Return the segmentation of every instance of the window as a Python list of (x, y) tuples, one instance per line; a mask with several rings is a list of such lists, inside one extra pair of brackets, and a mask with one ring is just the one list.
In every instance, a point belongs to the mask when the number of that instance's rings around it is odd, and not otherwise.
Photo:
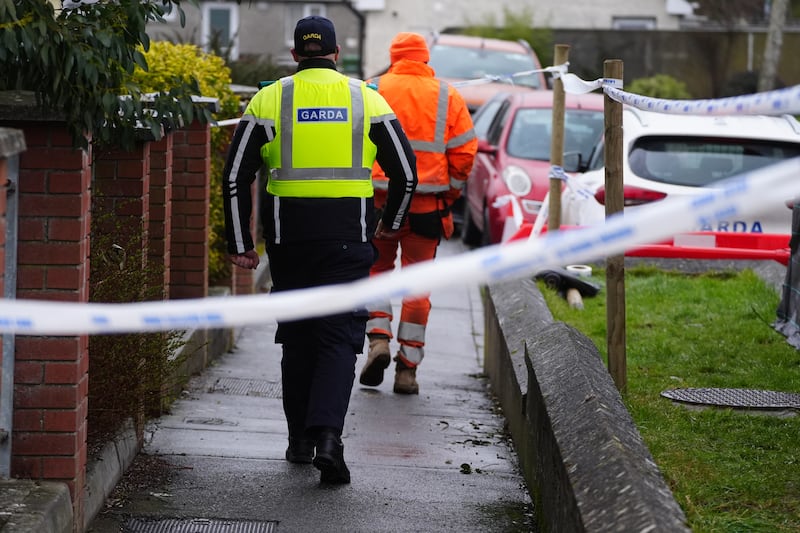
[(204, 2), (202, 6), (202, 41), (206, 51), (219, 50), (222, 54), (226, 54), (233, 60), (237, 60), (239, 55), (238, 37), (239, 17), (238, 4), (217, 2)]
[(540, 86), (539, 75), (533, 73), (511, 78), (512, 74), (528, 72), (539, 68), (531, 54), (525, 53), (524, 49), (518, 53), (506, 50), (493, 50), (485, 48), (470, 48), (463, 46), (453, 46), (436, 44), (431, 47), (429, 64), (435, 71), (437, 75), (445, 78), (472, 79), (482, 78), (488, 75), (505, 77), (506, 82), (536, 88)]
[(618, 30), (652, 30), (656, 29), (656, 17), (613, 17), (612, 22), (612, 28)]
[(685, 136), (675, 137), (658, 137), (654, 136), (637, 139), (628, 157), (631, 170), (637, 175), (654, 181), (677, 185), (702, 187), (743, 172), (757, 169), (787, 159), (800, 156), (800, 148), (797, 144), (778, 141), (769, 141), (750, 139), (727, 138), (721, 139)]
[[(552, 116), (552, 108), (526, 108), (518, 110), (514, 118), (507, 141), (507, 151), (511, 156), (532, 160), (549, 161), (551, 156)], [(604, 116), (603, 111), (595, 111), (568, 109), (565, 112), (564, 151), (579, 153), (582, 161), (588, 161), (592, 152), (603, 132), (604, 124)]]
[(319, 16), (326, 17), (326, 8), (325, 4), (299, 4), (295, 5), (289, 4), (285, 4), (286, 6), (285, 37), (286, 46), (290, 48), (294, 48), (294, 29), (298, 20), (310, 16)]

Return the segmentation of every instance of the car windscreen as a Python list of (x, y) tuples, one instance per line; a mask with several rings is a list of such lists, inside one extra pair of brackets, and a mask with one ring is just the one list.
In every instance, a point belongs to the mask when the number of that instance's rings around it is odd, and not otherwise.
[[(506, 143), (506, 150), (510, 156), (526, 159), (550, 161), (551, 152), (552, 108), (520, 108), (515, 114)], [(580, 152), (582, 161), (587, 161), (602, 135), (604, 128), (604, 118), (603, 111), (575, 110), (566, 109), (564, 120), (564, 152)]]
[(506, 78), (509, 84), (513, 78), (513, 84), (529, 87), (540, 88), (540, 74), (532, 73), (511, 78), (512, 74), (528, 72), (539, 68), (532, 57), (527, 54), (481, 48), (471, 48), (438, 44), (431, 47), (429, 64), (435, 71), (437, 77), (465, 79), (465, 80), (480, 79), (489, 76), (498, 76)]
[(676, 136), (649, 136), (637, 139), (633, 144), (629, 157), (629, 165), (633, 173), (642, 178), (669, 184), (696, 187), (702, 187), (747, 171), (758, 169), (783, 160), (800, 156), (800, 144), (796, 143), (765, 140)]

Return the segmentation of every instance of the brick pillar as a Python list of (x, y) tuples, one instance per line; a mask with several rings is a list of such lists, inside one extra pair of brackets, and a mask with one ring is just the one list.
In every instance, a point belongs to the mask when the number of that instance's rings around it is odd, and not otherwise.
[(210, 145), (210, 125), (196, 122), (188, 127), (174, 132), (173, 150), (172, 243), (170, 263), (170, 299), (193, 298), (200, 298), (208, 296), (208, 256)]
[[(105, 150), (97, 154), (95, 165), (95, 200), (96, 218), (102, 214), (105, 220), (95, 220), (95, 230), (114, 236), (119, 244), (124, 247), (128, 261), (135, 257), (141, 258), (142, 267), (146, 267), (146, 259), (149, 251), (147, 230), (149, 225), (150, 203), (150, 142), (138, 143), (132, 151), (114, 150)], [(131, 238), (137, 239), (134, 243)]]
[[(62, 122), (27, 122), (15, 125), (24, 131), (28, 150), (20, 156), (19, 236), (17, 298), (79, 302), (88, 302), (89, 274), (91, 152), (72, 149), (71, 139)], [(85, 479), (87, 454), (88, 336), (82, 335), (57, 337), (35, 336), (16, 336), (15, 395), (11, 473), (13, 477), (61, 481), (68, 485), (72, 497), (75, 524), (83, 524)]]
[(163, 286), (163, 298), (169, 297), (171, 257), (172, 193), (173, 151), (173, 135), (170, 131), (159, 141), (151, 143), (150, 150), (150, 216), (148, 229), (149, 241), (148, 261), (154, 268), (163, 267), (163, 278), (160, 282)]

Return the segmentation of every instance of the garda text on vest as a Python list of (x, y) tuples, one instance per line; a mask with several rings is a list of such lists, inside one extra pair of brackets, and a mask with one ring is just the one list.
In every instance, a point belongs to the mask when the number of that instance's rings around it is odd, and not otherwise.
[(297, 122), (334, 122), (338, 123), (347, 122), (348, 118), (348, 109), (345, 107), (327, 107), (323, 108), (297, 108)]

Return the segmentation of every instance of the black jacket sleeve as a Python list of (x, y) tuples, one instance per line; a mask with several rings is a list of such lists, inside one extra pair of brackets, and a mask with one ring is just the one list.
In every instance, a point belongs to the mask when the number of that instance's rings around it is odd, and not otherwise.
[(397, 119), (385, 118), (371, 125), (369, 137), (377, 146), (377, 160), (389, 180), (387, 201), (385, 205), (382, 219), (384, 227), (394, 230), (399, 229), (407, 216), (413, 194), (417, 184), (416, 157), (406, 135)]
[(262, 146), (275, 138), (274, 127), (270, 126), (250, 115), (244, 115), (236, 128), (223, 172), (222, 188), (225, 217), (225, 227), (227, 243), (227, 249), (230, 254), (240, 254), (254, 248), (254, 244), (250, 229), (253, 201), (251, 191), (251, 185), (263, 163), (260, 152)]

